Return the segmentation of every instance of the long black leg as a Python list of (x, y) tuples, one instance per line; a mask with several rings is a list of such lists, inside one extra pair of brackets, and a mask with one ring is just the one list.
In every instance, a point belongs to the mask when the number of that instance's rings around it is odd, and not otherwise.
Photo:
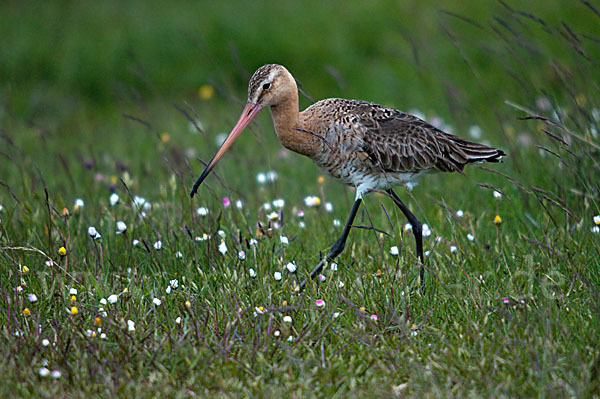
[(422, 238), (422, 224), (403, 202), (401, 200), (391, 188), (387, 192), (406, 217), (411, 225), (414, 236), (415, 236), (417, 253), (421, 263), (420, 276), (421, 286), (424, 282), (424, 260)]
[[(347, 239), (354, 220), (360, 206), (362, 199), (358, 198), (354, 203), (347, 221), (341, 236), (335, 244), (331, 248), (326, 257), (320, 261), (318, 265), (311, 271), (310, 276), (311, 280), (315, 278), (319, 272), (321, 272), (324, 266), (326, 261), (331, 261), (343, 251)], [(307, 279), (300, 284), (300, 289), (302, 290), (307, 282)]]

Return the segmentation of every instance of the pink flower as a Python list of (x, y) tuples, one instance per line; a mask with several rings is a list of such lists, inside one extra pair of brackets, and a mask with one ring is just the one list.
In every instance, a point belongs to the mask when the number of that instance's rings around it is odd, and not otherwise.
[(222, 201), (223, 205), (225, 208), (229, 207), (231, 203), (229, 198), (228, 197), (224, 197)]
[(509, 298), (505, 297), (503, 299), (503, 303), (508, 304), (509, 302)]
[(371, 320), (376, 321), (378, 320), (378, 316), (375, 314), (373, 314), (370, 316)]
[(315, 302), (317, 307), (323, 307), (325, 305), (325, 301), (321, 299), (317, 299), (319, 300), (315, 300), (317, 301)]

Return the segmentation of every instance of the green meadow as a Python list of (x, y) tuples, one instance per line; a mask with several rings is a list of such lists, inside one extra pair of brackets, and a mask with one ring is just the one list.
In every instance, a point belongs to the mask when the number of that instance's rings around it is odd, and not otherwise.
[[(105, 1), (3, 2), (0, 10), (0, 397), (142, 397), (305, 398), (316, 397), (467, 398), (599, 398), (600, 390), (600, 3), (591, 0), (479, 1), (351, 1), (167, 2), (134, 0), (129, 2)], [(417, 115), (448, 132), (501, 148), (507, 153), (502, 164), (469, 165), (463, 173), (426, 175), (412, 191), (398, 186), (396, 192), (427, 227), (424, 285), (420, 286), (414, 238), (402, 213), (380, 192), (366, 196), (343, 253), (300, 293), (296, 289), (339, 237), (354, 200), (354, 191), (322, 173), (309, 159), (285, 150), (277, 141), (268, 110), (263, 111), (226, 154), (192, 199), (190, 189), (245, 105), (248, 78), (263, 63), (284, 64), (299, 82), (301, 108), (326, 97), (356, 98), (388, 105)]]

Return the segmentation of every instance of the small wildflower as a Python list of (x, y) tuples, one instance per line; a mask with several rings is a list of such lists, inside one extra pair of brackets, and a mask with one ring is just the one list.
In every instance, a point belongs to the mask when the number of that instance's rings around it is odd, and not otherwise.
[(429, 237), (432, 233), (432, 232), (430, 228), (427, 224), (423, 224), (422, 227), (422, 233), (423, 237)]
[(237, 201), (236, 199), (235, 205), (237, 209), (242, 209), (243, 207), (243, 201), (238, 199)]
[(238, 253), (238, 257), (240, 260), (244, 260), (246, 259), (246, 255), (245, 251), (241, 250)]
[(271, 204), (269, 202), (265, 202), (264, 204), (263, 202), (262, 209), (267, 210), (267, 211), (271, 209)]
[(50, 370), (45, 367), (43, 367), (39, 369), (39, 375), (42, 377), (48, 377), (46, 376), (50, 375)]
[(596, 225), (594, 226), (592, 226), (591, 231), (592, 233), (596, 234), (600, 233), (600, 226)]
[(272, 220), (280, 219), (279, 218), (280, 216), (278, 212), (272, 212), (267, 215), (267, 219)]
[(473, 234), (469, 233), (468, 232), (467, 236), (466, 236), (469, 241), (473, 241), (474, 239), (474, 238)]
[(132, 245), (135, 247), (139, 246), (140, 242), (138, 239), (133, 239), (132, 241)]
[(183, 257), (183, 253), (181, 251), (177, 251), (174, 256), (175, 256), (175, 258), (181, 259)]
[(502, 218), (498, 215), (496, 215), (494, 219), (494, 224), (498, 225), (502, 224)]
[(177, 317), (175, 320), (176, 324), (180, 324), (181, 322), (181, 317)]
[(379, 277), (384, 273), (380, 270), (382, 269), (378, 269), (375, 274), (378, 278)]
[(341, 225), (341, 221), (338, 219), (334, 219), (333, 222), (334, 227), (340, 227)]
[(198, 94), (201, 100), (210, 100), (214, 95), (215, 90), (214, 89), (210, 84), (203, 84), (198, 90)]
[(154, 247), (157, 251), (161, 249), (162, 248), (162, 244), (161, 240), (157, 240), (153, 245)]
[(344, 287), (345, 283), (344, 285), (343, 281), (339, 281), (338, 285), (338, 289), (339, 287), (340, 289)]
[(287, 269), (289, 273), (293, 273), (296, 272), (297, 268), (295, 262), (289, 262), (286, 266)]
[(506, 304), (508, 304), (510, 302), (509, 299), (510, 298), (504, 297), (503, 299), (503, 303)]
[(69, 294), (72, 295), (76, 295), (78, 294), (78, 290), (75, 288), (73, 287), (69, 289)]
[(378, 316), (375, 314), (371, 314), (370, 319), (374, 321), (378, 321)]
[(54, 264), (53, 260), (51, 259), (50, 259), (46, 261), (45, 264), (47, 266), (53, 266)]
[(599, 225), (600, 227), (600, 215), (596, 215), (593, 217), (593, 221), (595, 225)]
[(396, 246), (392, 246), (390, 249), (390, 254), (394, 256), (398, 256), (399, 254), (399, 248)]
[(43, 339), (42, 341), (42, 345), (45, 347), (49, 346), (50, 345), (50, 341), (47, 339)]
[(135, 331), (135, 322), (131, 320), (127, 320), (128, 330), (129, 331)]
[(77, 211), (81, 208), (85, 207), (84, 206), (84, 202), (81, 198), (77, 198), (75, 201), (74, 206), (74, 210)]
[(453, 245), (452, 244), (449, 248), (449, 249), (451, 253), (455, 253), (457, 250), (458, 249), (457, 246)]
[(283, 317), (283, 322), (288, 323), (292, 323), (292, 317), (288, 315), (287, 315)]
[(280, 332), (281, 331), (278, 330), (274, 331), (274, 335), (275, 337), (279, 337), (280, 336)]
[(333, 261), (330, 265), (330, 270), (333, 271), (337, 271), (338, 269), (338, 264), (334, 262)]
[(340, 316), (340, 312), (334, 312), (332, 316), (334, 317), (332, 318), (338, 318)]
[(21, 292), (23, 291), (23, 287), (20, 285), (16, 287), (16, 291), (20, 293)]
[(101, 238), (101, 236), (94, 226), (90, 226), (88, 229), (88, 235), (92, 238), (97, 240)]
[(291, 334), (287, 339), (288, 342), (293, 342), (294, 340), (294, 338)]
[(218, 230), (217, 234), (222, 238), (225, 238), (226, 237), (226, 233), (222, 230), (220, 230), (222, 229)]
[(71, 306), (70, 313), (73, 315), (79, 314), (77, 313), (79, 312), (77, 307), (76, 306), (73, 306), (72, 308)]
[(315, 196), (306, 196), (304, 200), (306, 206), (311, 207), (318, 207), (321, 203), (321, 201), (319, 197)]
[(276, 281), (280, 281), (282, 279), (282, 275), (281, 272), (274, 272), (274, 278)]
[(299, 218), (303, 218), (305, 214), (304, 213), (302, 209), (298, 209), (297, 212), (297, 217)]
[(277, 200), (273, 200), (272, 203), (274, 207), (281, 209), (283, 208), (285, 204), (285, 200), (283, 199), (275, 199)]
[(221, 252), (224, 256), (227, 252), (227, 246), (224, 240), (222, 240), (218, 248), (219, 252)]
[(461, 218), (465, 215), (464, 214), (463, 210), (460, 209), (456, 211), (456, 216), (460, 218)]
[(317, 299), (315, 303), (317, 307), (321, 307), (325, 306), (325, 301), (321, 299)]
[(229, 198), (228, 197), (224, 197), (222, 200), (222, 203), (225, 208), (229, 207), (231, 204), (231, 202)]
[(322, 282), (326, 281), (326, 276), (322, 274), (320, 274), (318, 275), (318, 279), (321, 283)]
[(67, 251), (65, 247), (63, 246), (61, 246), (58, 251), (59, 255), (64, 256), (66, 255)]
[(24, 308), (23, 313), (25, 316), (29, 316), (31, 313), (29, 309), (30, 308)]
[(299, 227), (303, 229), (307, 226), (306, 225), (304, 221), (299, 221), (298, 224)]
[(257, 276), (256, 271), (252, 268), (249, 269), (249, 274), (251, 278), (255, 278)]
[(70, 299), (72, 301), (70, 302), (75, 302), (77, 299), (75, 295), (72, 295)]
[(174, 289), (178, 288), (178, 279), (173, 279), (169, 281), (169, 286), (170, 286)]
[(107, 300), (105, 298), (101, 298), (99, 302), (101, 303), (99, 304), (105, 305), (107, 304)]
[(166, 132), (164, 132), (160, 134), (160, 139), (162, 143), (166, 143), (170, 141), (171, 136), (170, 133)]
[(255, 312), (258, 314), (264, 314), (265, 312), (265, 310), (263, 306), (257, 306), (259, 307), (255, 307)]
[(198, 216), (207, 216), (209, 213), (209, 209), (205, 207), (201, 207), (197, 208), (196, 212)]
[(110, 196), (109, 201), (111, 206), (115, 206), (119, 201), (119, 195), (116, 193), (112, 193)]
[(287, 236), (280, 236), (280, 241), (283, 246), (284, 244), (284, 246), (289, 244), (289, 240)]
[(53, 370), (51, 373), (51, 377), (55, 379), (57, 379), (61, 377), (61, 372), (58, 370)]
[(325, 177), (323, 176), (319, 176), (317, 180), (319, 184), (323, 184), (325, 181)]
[(266, 182), (266, 176), (265, 174), (261, 172), (262, 173), (257, 174), (256, 179), (259, 184), (265, 184)]
[(97, 326), (101, 325), (102, 321), (99, 317), (96, 317), (94, 320), (94, 325)]
[(163, 303), (162, 302), (159, 298), (153, 298), (153, 300), (152, 301), (155, 306), (159, 306)]
[(172, 290), (171, 286), (167, 286), (165, 290), (166, 294), (170, 294)]
[(185, 306), (188, 308), (192, 307), (191, 306), (191, 302), (188, 300), (185, 301)]
[(113, 294), (108, 297), (108, 302), (112, 304), (116, 303), (118, 299), (118, 296), (114, 294)]
[(100, 336), (101, 339), (107, 339), (107, 335), (105, 333), (101, 333)]
[(23, 267), (22, 265), (22, 272), (23, 274), (27, 274), (29, 271), (30, 270), (28, 266), (24, 265)]
[(328, 203), (325, 203), (324, 209), (328, 212), (333, 212), (333, 204), (330, 202), (326, 202)]
[(38, 299), (36, 295), (37, 294), (31, 293), (30, 292), (27, 296), (29, 301), (32, 303), (37, 302)]
[(363, 312), (367, 309), (363, 306), (362, 306), (358, 309)]
[(502, 194), (498, 191), (494, 190), (493, 192), (493, 196), (496, 200), (500, 200), (502, 198)]
[(120, 234), (124, 233), (127, 229), (127, 227), (126, 223), (122, 221), (118, 221), (116, 224), (116, 228), (117, 228), (116, 234)]

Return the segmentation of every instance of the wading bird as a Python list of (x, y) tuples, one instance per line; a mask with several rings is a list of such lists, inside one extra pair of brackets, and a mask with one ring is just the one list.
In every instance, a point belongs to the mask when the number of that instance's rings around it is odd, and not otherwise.
[(413, 185), (419, 177), (429, 172), (461, 172), (466, 164), (476, 162), (498, 162), (505, 153), (501, 150), (467, 140), (444, 132), (416, 117), (395, 109), (364, 101), (334, 98), (318, 101), (300, 113), (297, 85), (294, 78), (286, 68), (280, 65), (269, 64), (261, 67), (254, 73), (249, 82), (247, 103), (237, 123), (194, 185), (191, 194), (192, 198), (200, 185), (234, 141), (262, 108), (270, 107), (276, 134), (282, 145), (290, 150), (311, 158), (320, 168), (341, 181), (356, 188), (355, 201), (341, 236), (310, 274), (312, 279), (321, 271), (326, 261), (331, 261), (343, 251), (350, 230), (364, 195), (375, 190), (385, 191), (408, 219), (415, 237), (417, 254), (421, 263), (420, 278), (423, 285), (424, 263), (422, 239), (422, 224), (392, 190), (395, 185)]

